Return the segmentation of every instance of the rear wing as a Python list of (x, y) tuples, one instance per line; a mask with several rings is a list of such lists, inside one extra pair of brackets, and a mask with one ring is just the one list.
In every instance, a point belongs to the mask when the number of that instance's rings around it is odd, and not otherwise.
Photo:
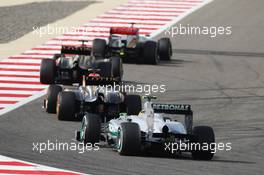
[(184, 115), (185, 117), (185, 126), (188, 134), (190, 134), (192, 133), (193, 119), (193, 112), (191, 108), (191, 105), (187, 104), (166, 104), (154, 103), (153, 102), (152, 107), (155, 113), (175, 114)]
[(130, 27), (111, 27), (110, 30), (110, 34), (114, 34), (127, 35), (138, 35), (139, 30), (138, 28)]
[(185, 104), (165, 104), (153, 103), (152, 105), (154, 112), (159, 113), (175, 114), (188, 115), (192, 114), (191, 105)]
[(91, 48), (84, 46), (78, 46), (80, 47), (74, 46), (62, 46), (61, 50), (61, 54), (67, 54), (82, 55), (91, 55)]
[(102, 77), (98, 78), (86, 77), (85, 81), (87, 85), (103, 85), (101, 86), (106, 85), (113, 85), (113, 84), (118, 82), (118, 79), (113, 77), (109, 78), (111, 77)]

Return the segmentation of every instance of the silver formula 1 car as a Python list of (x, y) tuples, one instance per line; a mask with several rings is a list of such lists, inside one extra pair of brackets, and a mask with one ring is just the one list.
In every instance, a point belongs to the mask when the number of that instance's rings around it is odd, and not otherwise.
[[(48, 89), (47, 93), (44, 99), (44, 103), (43, 108), (45, 108), (47, 113), (56, 113), (59, 120), (65, 120), (69, 121), (82, 119), (88, 113), (92, 113), (101, 117), (101, 121), (107, 122), (111, 119), (116, 117), (122, 112), (126, 112), (131, 114), (135, 114), (126, 109), (126, 106), (132, 106), (128, 102), (134, 103), (137, 98), (137, 96), (133, 95), (129, 95), (123, 92), (116, 90), (113, 85), (114, 79), (110, 78), (101, 77), (99, 73), (101, 71), (94, 69), (88, 71), (93, 72), (83, 76), (82, 86), (68, 87), (60, 85), (50, 85)], [(140, 111), (136, 111), (137, 113)]]
[[(149, 96), (145, 97), (146, 101), (143, 106), (143, 110), (137, 115), (120, 114), (120, 116), (105, 123), (101, 124), (99, 117), (93, 114), (87, 114), (83, 119), (81, 129), (76, 132), (76, 140), (81, 142), (93, 144), (100, 141), (107, 141), (109, 145), (110, 145), (122, 155), (136, 155), (143, 151), (153, 148), (159, 147), (164, 151), (171, 151), (177, 144), (178, 148), (175, 152), (191, 152), (194, 159), (209, 160), (213, 158), (213, 147), (206, 149), (200, 149), (204, 145), (212, 145), (215, 141), (214, 132), (212, 128), (207, 126), (199, 126), (193, 127), (193, 113), (190, 105), (162, 104), (157, 104), (150, 102), (154, 97)], [(185, 116), (184, 124), (178, 121), (175, 121), (169, 118), (169, 114), (179, 114)], [(138, 105), (139, 101), (130, 107), (138, 111)], [(181, 144), (190, 145), (184, 149), (183, 149)]]

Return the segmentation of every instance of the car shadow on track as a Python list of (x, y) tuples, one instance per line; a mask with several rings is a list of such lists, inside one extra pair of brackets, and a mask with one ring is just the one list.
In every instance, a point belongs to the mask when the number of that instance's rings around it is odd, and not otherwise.
[(191, 156), (186, 154), (182, 155), (168, 155), (162, 154), (164, 155), (140, 155), (140, 157), (150, 158), (154, 158), (171, 159), (183, 160), (194, 161), (202, 161), (216, 163), (226, 163), (243, 164), (256, 164), (256, 162), (246, 161), (234, 160), (220, 159), (217, 157), (215, 157), (211, 160), (196, 160), (192, 159), (192, 157)]
[(131, 81), (125, 80), (121, 83), (123, 83), (123, 85), (146, 85), (147, 83), (136, 81)]
[(256, 164), (256, 162), (248, 161), (234, 160), (222, 159), (218, 156), (213, 156), (215, 157), (211, 160), (195, 160), (192, 158), (190, 153), (176, 154), (171, 154), (162, 152), (158, 152), (156, 153), (144, 153), (137, 156), (137, 157), (152, 158), (170, 159), (181, 160), (196, 161), (200, 161), (216, 163), (226, 163), (243, 164)]
[(228, 163), (232, 163), (247, 164), (256, 164), (256, 162), (244, 161), (229, 160), (226, 160), (222, 159), (224, 160), (213, 159), (212, 162)]
[(256, 52), (247, 52), (231, 51), (226, 51), (210, 50), (203, 50), (187, 49), (173, 49), (173, 53), (182, 54), (188, 54), (205, 55), (215, 55), (232, 56), (236, 56), (253, 57), (264, 57), (264, 53)]
[(160, 61), (157, 66), (164, 67), (183, 67), (184, 64), (193, 63), (194, 61), (185, 60), (181, 59), (172, 59), (174, 60), (166, 61)]

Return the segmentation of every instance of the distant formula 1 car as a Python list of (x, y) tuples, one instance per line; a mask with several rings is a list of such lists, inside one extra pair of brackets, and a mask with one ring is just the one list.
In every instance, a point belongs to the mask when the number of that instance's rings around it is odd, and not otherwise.
[(59, 120), (64, 120), (69, 121), (81, 119), (85, 115), (89, 112), (90, 113), (94, 113), (100, 116), (104, 121), (108, 121), (113, 118), (121, 112), (130, 112), (125, 109), (128, 99), (133, 98), (133, 95), (127, 95), (112, 88), (114, 86), (106, 86), (111, 84), (113, 80), (106, 78), (102, 77), (92, 69), (93, 73), (88, 74), (87, 76), (83, 76), (83, 81), (82, 85), (77, 88), (64, 88), (59, 85), (50, 85), (46, 96), (44, 100), (44, 107), (48, 113), (56, 113)]
[[(99, 117), (93, 114), (87, 114), (83, 119), (81, 129), (76, 132), (76, 139), (81, 142), (93, 144), (103, 140), (106, 141), (116, 150), (122, 155), (136, 155), (143, 151), (150, 149), (158, 145), (164, 151), (165, 145), (182, 143), (187, 144), (193, 144), (197, 146), (197, 144), (207, 144), (209, 145), (215, 142), (215, 138), (213, 128), (206, 126), (199, 126), (193, 127), (193, 113), (190, 105), (160, 104), (155, 104), (150, 101), (154, 97), (148, 96), (146, 99), (143, 110), (138, 115), (121, 114), (120, 117), (113, 119), (106, 123), (101, 124)], [(212, 146), (207, 150), (196, 149), (176, 150), (179, 152), (191, 152), (194, 159), (199, 159), (208, 160), (212, 159), (214, 154), (212, 151)], [(172, 120), (165, 114), (180, 114), (185, 116), (185, 123), (183, 124), (177, 121)], [(139, 111), (139, 105), (141, 101), (139, 101), (132, 103), (136, 106), (130, 106), (134, 110)]]
[[(91, 55), (91, 48), (86, 47), (84, 43), (86, 41), (82, 41), (83, 43), (80, 47), (70, 46), (62, 46), (61, 54), (55, 54), (52, 59), (43, 59), (41, 63), (40, 74), (40, 82), (43, 84), (58, 84), (71, 85), (74, 83), (81, 83), (82, 79), (82, 75), (87, 74), (89, 69), (100, 69), (100, 76), (107, 78), (115, 78), (118, 83), (122, 80), (123, 73), (122, 60), (118, 57), (109, 57), (109, 59), (106, 59), (103, 57), (97, 59)], [(70, 54), (75, 56), (67, 56), (64, 54)]]
[(118, 56), (122, 58), (126, 62), (134, 63), (153, 64), (157, 64), (159, 60), (170, 60), (172, 55), (172, 47), (171, 42), (169, 38), (161, 38), (158, 42), (151, 40), (147, 37), (139, 35), (139, 28), (134, 27), (134, 22), (131, 27), (110, 27), (110, 35), (108, 41), (101, 39), (95, 39), (93, 42), (93, 46), (92, 50), (94, 55), (97, 57), (105, 57)]

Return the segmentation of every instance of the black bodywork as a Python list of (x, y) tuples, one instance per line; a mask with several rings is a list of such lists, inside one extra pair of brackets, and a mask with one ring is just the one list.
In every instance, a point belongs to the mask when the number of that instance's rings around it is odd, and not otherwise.
[(92, 56), (91, 48), (87, 47), (83, 43), (83, 45), (79, 47), (71, 46), (62, 46), (60, 54), (55, 54), (52, 59), (43, 59), (41, 63), (40, 78), (40, 82), (43, 84), (57, 84), (70, 85), (74, 83), (81, 83), (83, 75), (88, 75), (94, 71), (92, 70), (98, 69), (97, 73), (104, 79), (107, 81), (111, 80), (117, 82), (121, 80), (122, 75), (123, 71), (122, 70), (122, 66), (120, 66), (120, 73), (115, 75), (113, 73), (114, 68), (112, 64), (112, 58), (108, 59), (103, 58), (99, 59)]

